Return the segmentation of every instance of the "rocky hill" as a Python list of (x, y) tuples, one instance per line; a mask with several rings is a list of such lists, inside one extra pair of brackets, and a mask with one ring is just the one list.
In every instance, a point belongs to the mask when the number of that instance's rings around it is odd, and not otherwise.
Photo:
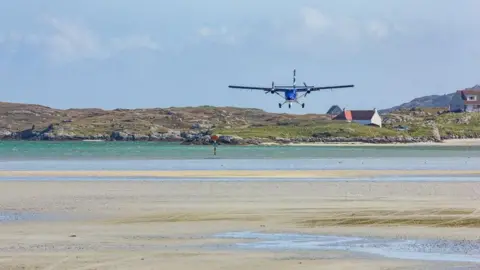
[(448, 108), (450, 102), (452, 97), (453, 97), (454, 93), (443, 95), (432, 95), (416, 98), (410, 101), (391, 108), (380, 110), (379, 111), (380, 114), (384, 114), (399, 110), (405, 109), (418, 108)]
[(145, 141), (174, 141), (186, 144), (210, 144), (210, 134), (220, 134), (220, 143), (229, 144), (258, 144), (266, 142), (288, 143), (293, 142), (363, 142), (378, 143), (440, 141), (445, 138), (480, 138), (480, 114), (459, 114), (447, 113), (440, 109), (414, 109), (393, 111), (383, 117), (384, 127), (381, 128), (331, 120), (331, 116), (316, 114), (299, 115), (271, 113), (258, 109), (246, 108), (202, 106), (198, 107), (133, 109), (124, 109), (106, 110), (94, 108), (61, 110), (39, 105), (0, 102), (0, 140), (84, 140), (88, 139), (124, 141), (128, 140)]
[(203, 134), (211, 133), (215, 129), (228, 129), (232, 127), (239, 128), (257, 126), (281, 125), (295, 120), (302, 121), (315, 121), (329, 119), (324, 115), (294, 115), (269, 113), (259, 109), (202, 106), (198, 107), (134, 109), (132, 110), (124, 109), (106, 110), (94, 108), (86, 109), (75, 109), (61, 110), (34, 104), (25, 104), (0, 102), (0, 139), (47, 140), (83, 140), (87, 139), (116, 140), (149, 140), (182, 141)]
[[(384, 114), (399, 110), (405, 109), (418, 108), (448, 108), (450, 102), (455, 92), (443, 95), (432, 95), (415, 98), (408, 102), (390, 108), (379, 110), (379, 114)], [(478, 90), (480, 89), (480, 85), (476, 85), (466, 89), (473, 89)]]

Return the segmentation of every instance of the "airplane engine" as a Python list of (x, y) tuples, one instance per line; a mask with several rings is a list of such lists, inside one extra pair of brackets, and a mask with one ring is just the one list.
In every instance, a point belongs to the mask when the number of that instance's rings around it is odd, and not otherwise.
[[(307, 88), (307, 90), (305, 94), (305, 97), (306, 95), (311, 93), (311, 88)], [(306, 83), (304, 81), (303, 83), (305, 87), (308, 87)]]

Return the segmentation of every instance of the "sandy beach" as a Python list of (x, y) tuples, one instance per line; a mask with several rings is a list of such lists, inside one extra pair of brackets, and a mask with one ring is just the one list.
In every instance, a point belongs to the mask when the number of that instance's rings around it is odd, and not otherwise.
[(449, 269), (451, 265), (463, 266), (469, 263), (457, 263), (402, 260), (367, 256), (340, 251), (319, 251), (313, 252), (245, 250), (212, 249), (202, 248), (201, 245), (237, 243), (243, 240), (213, 238), (212, 234), (239, 231), (272, 232), (295, 232), (366, 236), (438, 238), (445, 239), (477, 239), (480, 234), (480, 184), (472, 182), (309, 182), (272, 182), (188, 182), (176, 181), (159, 182), (137, 181), (6, 181), (0, 182), (0, 211), (27, 211), (55, 215), (57, 219), (5, 223), (0, 225), (0, 269), (250, 269), (401, 269)]
[(87, 171), (83, 170), (71, 171), (38, 171), (0, 171), (0, 177), (97, 177), (152, 177), (175, 178), (203, 178), (207, 179), (212, 178), (289, 178), (293, 179), (312, 178), (334, 178), (357, 177), (392, 176), (451, 176), (474, 175), (480, 175), (480, 170), (428, 170), (423, 170), (138, 170), (134, 171), (130, 170), (103, 170)]
[(262, 145), (282, 145), (289, 146), (287, 145), (294, 146), (349, 146), (347, 147), (356, 146), (373, 146), (377, 147), (382, 146), (397, 146), (401, 147), (402, 146), (406, 147), (411, 146), (480, 146), (480, 139), (448, 139), (441, 142), (429, 142), (407, 143), (371, 143), (357, 142), (339, 143), (333, 142), (299, 143), (287, 143), (283, 144), (270, 142), (266, 143), (262, 143)]

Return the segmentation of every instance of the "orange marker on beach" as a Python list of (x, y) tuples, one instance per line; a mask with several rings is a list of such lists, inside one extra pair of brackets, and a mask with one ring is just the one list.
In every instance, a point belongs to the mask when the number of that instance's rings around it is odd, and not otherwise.
[(219, 138), (217, 135), (212, 135), (211, 138), (213, 140), (214, 154), (215, 155), (216, 155), (217, 141)]

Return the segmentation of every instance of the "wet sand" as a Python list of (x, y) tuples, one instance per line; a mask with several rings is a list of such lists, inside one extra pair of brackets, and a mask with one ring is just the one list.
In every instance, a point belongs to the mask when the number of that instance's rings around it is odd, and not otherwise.
[(0, 269), (93, 269), (332, 269), (393, 269), (398, 266), (404, 269), (451, 269), (455, 266), (473, 265), (462, 262), (445, 262), (402, 260), (343, 251), (293, 251), (237, 250), (201, 247), (218, 244), (239, 243), (239, 239), (220, 239), (212, 235), (237, 231), (333, 234), (337, 235), (470, 240), (478, 240), (480, 232), (480, 182), (307, 182), (259, 182), (105, 181), (0, 181), (0, 211), (24, 211), (64, 216), (64, 220), (33, 220), (0, 223)]
[(281, 178), (334, 178), (357, 177), (392, 176), (445, 176), (480, 175), (480, 170), (160, 170), (140, 170), (136, 171), (128, 170), (104, 170), (90, 171), (81, 170), (77, 171), (0, 171), (0, 177), (149, 177), (184, 178)]

